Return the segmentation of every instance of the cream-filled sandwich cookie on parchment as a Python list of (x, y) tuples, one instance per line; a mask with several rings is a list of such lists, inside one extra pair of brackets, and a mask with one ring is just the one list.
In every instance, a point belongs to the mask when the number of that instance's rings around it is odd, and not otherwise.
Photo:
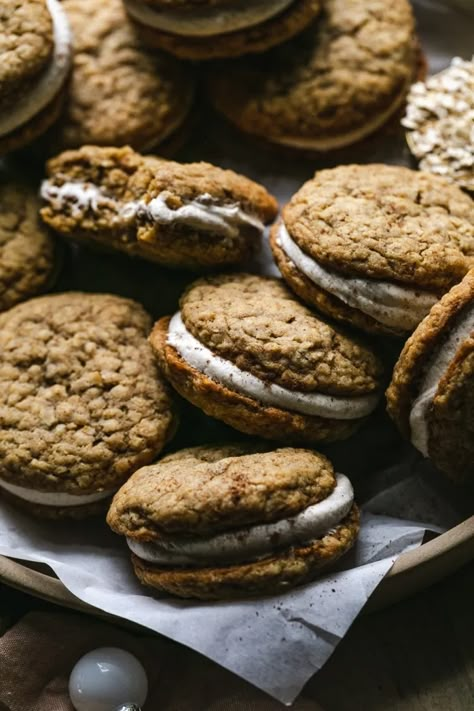
[(151, 47), (162, 49), (184, 59), (201, 60), (233, 57), (262, 52), (288, 40), (303, 30), (319, 15), (322, 0), (124, 0), (125, 7), (130, 17), (136, 25), (145, 44)]
[(163, 373), (180, 394), (205, 412), (243, 432), (270, 439), (301, 443), (336, 440), (349, 436), (376, 407), (380, 394), (382, 367), (375, 353), (366, 345), (323, 320), (300, 303), (280, 280), (245, 274), (232, 274), (201, 279), (190, 286), (180, 300), (180, 311), (171, 318), (162, 318), (154, 327), (150, 339)]
[(71, 34), (69, 24), (61, 2), (57, 0), (3, 0), (0, 9), (0, 154), (22, 147), (44, 132), (58, 118), (65, 95), (65, 87), (71, 65)]
[(174, 431), (174, 418), (169, 393), (156, 368), (152, 351), (146, 339), (151, 319), (137, 302), (110, 295), (70, 292), (37, 298), (16, 306), (0, 315), (0, 496), (35, 515), (50, 518), (80, 518), (102, 512), (114, 493), (134, 471), (155, 458)]
[(259, 452), (244, 445), (198, 447), (180, 451), (136, 472), (114, 497), (107, 519), (113, 531), (126, 537), (136, 575), (143, 584), (179, 597), (205, 599), (226, 599), (278, 593), (313, 579), (321, 569), (332, 563), (353, 546), (359, 530), (359, 516), (351, 484), (343, 474), (336, 474), (329, 460), (313, 450), (286, 448)]
[(397, 166), (371, 164), (340, 166), (333, 169), (320, 171), (297, 192), (283, 210), (281, 222), (273, 227), (271, 238), (273, 254), (286, 282), (305, 301), (331, 317), (370, 332), (403, 336), (412, 332), (440, 297), (462, 278), (474, 263), (474, 202), (458, 188), (437, 176)]
[(54, 230), (65, 237), (114, 249), (168, 266), (199, 270), (238, 264), (246, 259), (259, 249), (265, 224), (273, 220), (277, 212), (277, 201), (260, 185), (230, 170), (225, 170), (206, 163), (182, 164), (139, 154), (128, 148), (105, 148), (86, 146), (76, 151), (68, 151), (49, 161), (47, 168), (48, 177), (42, 184), (41, 193), (44, 203), (41, 213), (43, 220)]
[(437, 468), (456, 480), (474, 480), (474, 270), (470, 270), (461, 283), (454, 287), (437, 303), (408, 340), (395, 367), (391, 384), (387, 391), (388, 411), (402, 432), (424, 456), (429, 458)]

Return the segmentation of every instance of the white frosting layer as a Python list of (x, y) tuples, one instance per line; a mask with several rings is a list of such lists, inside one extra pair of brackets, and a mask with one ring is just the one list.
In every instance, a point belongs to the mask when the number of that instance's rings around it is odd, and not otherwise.
[(19, 498), (34, 504), (57, 507), (70, 507), (83, 505), (96, 502), (111, 497), (115, 491), (105, 491), (89, 494), (73, 494), (62, 492), (47, 492), (15, 485), (0, 479), (0, 487)]
[(176, 208), (169, 208), (167, 201), (173, 195), (168, 191), (164, 191), (147, 203), (143, 200), (135, 201), (121, 202), (109, 197), (98, 187), (90, 183), (66, 182), (58, 187), (48, 180), (44, 180), (41, 186), (41, 197), (56, 210), (61, 211), (67, 206), (74, 217), (80, 217), (89, 211), (96, 213), (103, 209), (107, 209), (114, 213), (111, 219), (114, 224), (128, 224), (136, 218), (149, 220), (161, 225), (180, 225), (229, 238), (236, 238), (242, 229), (250, 227), (260, 234), (264, 231), (264, 224), (260, 219), (247, 213), (237, 203), (219, 204), (208, 192)]
[(375, 409), (378, 401), (378, 394), (354, 397), (340, 397), (317, 393), (307, 393), (289, 390), (276, 384), (268, 383), (248, 372), (242, 370), (232, 363), (216, 355), (196, 339), (186, 328), (178, 311), (172, 318), (170, 322), (167, 341), (181, 356), (187, 363), (210, 378), (233, 390), (264, 403), (303, 414), (345, 420), (356, 419), (367, 415)]
[(411, 440), (414, 446), (426, 457), (428, 456), (428, 442), (429, 436), (427, 418), (441, 379), (444, 375), (462, 343), (474, 333), (474, 310), (472, 306), (459, 320), (447, 339), (435, 352), (429, 364), (416, 399), (413, 403), (410, 416)]
[(344, 276), (324, 268), (313, 259), (303, 252), (290, 236), (284, 224), (281, 223), (277, 240), (279, 245), (288, 257), (301, 272), (315, 284), (338, 298), (350, 307), (355, 308), (370, 316), (384, 325), (402, 330), (413, 330), (427, 314), (438, 299), (434, 294), (403, 287), (386, 281), (382, 281)]
[(245, 3), (236, 3), (230, 6), (216, 7), (200, 7), (190, 10), (175, 11), (171, 9), (161, 10), (155, 7), (151, 7), (140, 0), (124, 0), (128, 12), (141, 23), (149, 27), (182, 36), (203, 37), (217, 35), (235, 31), (259, 24), (275, 16), (291, 5), (294, 0), (255, 0)]
[(46, 0), (53, 24), (54, 48), (53, 55), (48, 66), (28, 92), (18, 100), (9, 111), (4, 111), (0, 116), (0, 136), (6, 135), (28, 122), (50, 103), (58, 93), (64, 82), (71, 66), (72, 50), (71, 34), (66, 14), (58, 0)]
[(142, 559), (154, 563), (168, 565), (197, 565), (209, 562), (230, 563), (234, 561), (256, 559), (270, 555), (275, 551), (299, 543), (306, 543), (327, 533), (348, 514), (353, 504), (354, 496), (351, 483), (343, 474), (337, 474), (337, 481), (335, 489), (326, 499), (309, 507), (295, 516), (272, 523), (252, 526), (223, 533), (207, 538), (193, 538), (184, 540), (171, 537), (164, 537), (153, 543), (143, 543), (127, 537), (127, 542), (132, 552)]

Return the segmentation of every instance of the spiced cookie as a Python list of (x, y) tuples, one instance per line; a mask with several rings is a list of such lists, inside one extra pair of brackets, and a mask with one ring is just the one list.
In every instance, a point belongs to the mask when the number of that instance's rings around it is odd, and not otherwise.
[(180, 597), (206, 599), (223, 599), (277, 593), (313, 579), (322, 568), (335, 561), (354, 544), (359, 530), (359, 516), (351, 484), (345, 476), (335, 473), (330, 461), (322, 455), (310, 450), (286, 448), (260, 453), (232, 447), (200, 447), (179, 452), (135, 473), (114, 498), (106, 520), (113, 530), (126, 537), (136, 575), (143, 584)]
[(0, 494), (33, 514), (49, 518), (82, 517), (102, 511), (112, 495), (136, 469), (152, 461), (173, 432), (174, 422), (169, 395), (156, 369), (152, 351), (146, 339), (150, 324), (150, 318), (138, 303), (115, 296), (102, 294), (64, 293), (35, 299), (16, 306), (0, 316)]
[(391, 384), (387, 391), (388, 411), (402, 432), (425, 457), (429, 457), (438, 468), (456, 480), (473, 479), (474, 475), (474, 269), (438, 302), (408, 340), (395, 367)]
[(64, 89), (71, 65), (71, 38), (69, 26), (65, 13), (59, 0), (3, 0), (0, 9), (0, 154), (16, 149), (28, 143), (45, 131), (58, 117), (64, 97)]
[(150, 52), (143, 48), (133, 24), (129, 21), (120, 0), (63, 0), (62, 4), (70, 22), (73, 33), (74, 56), (72, 73), (64, 113), (47, 137), (47, 149), (50, 154), (68, 148), (77, 148), (84, 144), (108, 145), (115, 146), (130, 145), (139, 150), (147, 151), (167, 138), (182, 126), (191, 109), (195, 84), (193, 70), (172, 57), (160, 52)]
[(48, 162), (48, 178), (42, 185), (41, 194), (45, 203), (40, 215), (46, 223), (63, 236), (98, 244), (169, 266), (199, 269), (236, 264), (246, 259), (259, 247), (264, 225), (277, 215), (277, 202), (262, 186), (229, 170), (224, 170), (206, 163), (181, 164), (139, 154), (128, 148), (103, 148), (86, 146), (79, 150), (66, 152)]
[(54, 240), (45, 225), (41, 223), (38, 212), (40, 203), (35, 191), (27, 185), (18, 182), (4, 183), (0, 181), (0, 311), (4, 311), (17, 303), (46, 290), (51, 284), (55, 275), (58, 261), (58, 256)]
[(462, 278), (474, 263), (474, 202), (458, 188), (439, 177), (397, 166), (377, 165), (349, 165), (319, 172), (299, 190), (284, 209), (282, 222), (272, 230), (271, 243), (274, 256), (286, 282), (304, 300), (330, 316), (370, 332), (404, 336), (413, 330), (443, 293)]
[(261, 56), (213, 67), (210, 72), (210, 93), (213, 105), (241, 130), (274, 143), (312, 151), (324, 151), (343, 147), (362, 139), (380, 128), (402, 105), (410, 84), (418, 70), (419, 53), (414, 32), (414, 18), (409, 2), (404, 0), (323, 0), (323, 17), (296, 39)]
[(152, 47), (161, 48), (183, 59), (200, 60), (240, 56), (245, 54), (262, 52), (289, 39), (307, 27), (320, 12), (322, 0), (256, 0), (240, 2), (232, 0), (123, 0), (130, 16), (136, 24), (145, 43)]
[(407, 129), (407, 142), (421, 169), (441, 176), (474, 193), (474, 61), (465, 61), (457, 57), (452, 60), (450, 67), (422, 82), (415, 83), (408, 94), (406, 114), (401, 124)]
[(179, 393), (206, 413), (243, 432), (271, 439), (302, 443), (337, 440), (349, 436), (376, 407), (380, 392), (381, 365), (372, 350), (319, 318), (296, 300), (280, 280), (244, 274), (233, 274), (199, 280), (189, 287), (180, 301), (181, 310), (171, 318), (158, 320), (150, 337), (162, 371)]

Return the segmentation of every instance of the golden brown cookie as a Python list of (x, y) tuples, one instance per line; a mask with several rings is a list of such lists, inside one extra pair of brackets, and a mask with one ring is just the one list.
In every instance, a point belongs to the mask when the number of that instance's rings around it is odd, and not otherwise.
[(211, 67), (209, 81), (211, 99), (215, 107), (239, 129), (274, 143), (312, 151), (322, 151), (340, 148), (362, 139), (380, 128), (401, 106), (413, 77), (417, 74), (417, 42), (415, 38), (413, 14), (408, 0), (323, 0), (323, 16), (295, 39), (261, 56)]
[(124, 0), (126, 9), (136, 25), (145, 43), (150, 47), (162, 49), (180, 58), (194, 60), (204, 60), (233, 57), (265, 51), (293, 37), (309, 25), (320, 12), (322, 0), (255, 0), (236, 3), (225, 0), (196, 2), (167, 2), (143, 0)]
[(391, 384), (387, 391), (388, 411), (404, 435), (427, 457), (440, 469), (456, 480), (465, 480), (474, 478), (474, 270), (470, 270), (461, 283), (454, 287), (437, 303), (408, 340), (395, 367)]
[(412, 331), (445, 291), (461, 279), (474, 262), (474, 202), (458, 188), (439, 177), (401, 167), (374, 164), (341, 166), (334, 169), (320, 171), (295, 194), (283, 211), (283, 220), (272, 229), (271, 244), (275, 259), (286, 282), (305, 301), (331, 317), (370, 332), (403, 335)]
[(147, 151), (167, 138), (183, 125), (191, 109), (194, 92), (194, 74), (192, 68), (161, 52), (150, 52), (144, 49), (133, 25), (128, 19), (121, 0), (64, 0), (62, 4), (70, 22), (74, 39), (74, 55), (72, 73), (63, 114), (46, 138), (48, 154), (69, 148), (77, 148), (84, 144), (117, 146), (130, 145), (139, 150)]
[(159, 590), (183, 597), (206, 599), (220, 599), (275, 593), (314, 579), (320, 568), (335, 561), (354, 544), (359, 528), (359, 518), (350, 482), (344, 475), (336, 474), (327, 457), (310, 450), (288, 448), (259, 452), (241, 445), (199, 447), (178, 452), (136, 472), (114, 497), (106, 520), (115, 532), (125, 536), (132, 553), (133, 566), (140, 581)]
[(86, 294), (73, 292), (38, 298), (18, 305), (0, 316), (0, 493), (32, 513), (50, 518), (81, 517), (102, 511), (115, 490), (138, 468), (154, 459), (173, 432), (174, 420), (170, 398), (154, 364), (153, 353), (146, 339), (150, 324), (150, 318), (137, 302), (106, 294)]
[(48, 180), (44, 181), (41, 192), (45, 205), (41, 211), (42, 219), (60, 235), (77, 240), (98, 244), (169, 266), (199, 270), (241, 263), (259, 248), (264, 225), (273, 219), (277, 212), (277, 201), (260, 185), (229, 170), (224, 170), (206, 163), (182, 164), (136, 153), (129, 148), (103, 148), (86, 146), (79, 150), (66, 152), (48, 162)]
[(4, 311), (17, 303), (46, 290), (51, 284), (55, 275), (58, 258), (54, 240), (46, 227), (41, 222), (38, 214), (40, 203), (35, 191), (24, 183), (0, 183), (0, 311)]
[(376, 356), (369, 347), (325, 322), (298, 302), (279, 280), (245, 274), (234, 274), (203, 279), (190, 286), (180, 301), (181, 310), (172, 318), (158, 321), (150, 337), (162, 371), (178, 392), (209, 415), (222, 420), (240, 431), (270, 439), (301, 443), (336, 440), (349, 436), (376, 406), (380, 389), (382, 368)]
[(57, 118), (64, 95), (64, 89), (71, 65), (71, 38), (69, 25), (61, 3), (57, 0), (4, 0), (0, 12), (0, 154), (23, 146), (45, 131)]

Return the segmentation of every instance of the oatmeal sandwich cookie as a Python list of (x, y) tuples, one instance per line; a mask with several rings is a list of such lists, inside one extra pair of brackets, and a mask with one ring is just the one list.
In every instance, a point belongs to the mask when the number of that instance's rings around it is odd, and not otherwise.
[(15, 181), (6, 183), (0, 180), (0, 311), (4, 311), (17, 303), (48, 289), (55, 277), (59, 261), (58, 251), (53, 238), (44, 224), (40, 221), (38, 212), (40, 203), (35, 190), (26, 184)]
[(391, 384), (387, 391), (388, 411), (402, 432), (424, 456), (429, 458), (437, 468), (457, 480), (474, 480), (474, 270), (470, 270), (461, 283), (452, 288), (434, 307), (408, 340), (395, 367)]
[(184, 59), (201, 60), (240, 56), (245, 54), (262, 52), (291, 38), (308, 26), (320, 12), (322, 0), (124, 0), (124, 4), (130, 16), (136, 24), (145, 43), (152, 47), (160, 48)]
[(374, 164), (341, 166), (334, 169), (320, 171), (295, 194), (283, 211), (283, 220), (272, 229), (271, 243), (274, 256), (286, 282), (301, 298), (327, 315), (370, 332), (402, 336), (412, 332), (438, 299), (464, 276), (474, 261), (474, 202), (458, 188), (439, 177), (401, 167)]
[(14, 307), (0, 316), (0, 495), (36, 515), (49, 518), (84, 517), (102, 511), (112, 495), (136, 469), (154, 460), (173, 431), (174, 424), (169, 395), (156, 369), (152, 351), (146, 339), (151, 320), (140, 305), (133, 301), (105, 294), (65, 293), (38, 298)]
[(119, 250), (133, 256), (138, 256), (167, 266), (197, 269), (231, 265), (244, 261), (260, 246), (260, 239), (265, 224), (273, 220), (277, 212), (277, 201), (261, 186), (242, 176), (206, 163), (182, 164), (136, 153), (129, 148), (104, 148), (85, 146), (79, 150), (66, 152), (48, 162), (48, 179), (43, 182), (41, 192), (45, 205), (41, 211), (42, 219), (58, 233), (66, 237)]
[(84, 144), (117, 146), (130, 145), (138, 150), (148, 151), (165, 140), (182, 126), (191, 111), (195, 83), (192, 69), (164, 53), (147, 51), (142, 45), (133, 24), (129, 21), (120, 0), (63, 0), (62, 5), (69, 19), (73, 33), (74, 60), (65, 108), (59, 121), (47, 136), (49, 154), (68, 148), (77, 148)]
[(28, 143), (45, 131), (54, 121), (59, 114), (64, 97), (64, 89), (71, 65), (71, 36), (68, 21), (61, 3), (57, 0), (4, 0), (0, 7), (0, 154), (16, 149)]
[(332, 563), (353, 546), (359, 530), (359, 515), (351, 484), (344, 475), (335, 473), (330, 461), (322, 455), (310, 450), (287, 448), (257, 453), (242, 446), (196, 447), (178, 452), (136, 472), (114, 498), (106, 520), (114, 531), (126, 537), (136, 575), (142, 583), (164, 592), (184, 598), (221, 599), (278, 593), (313, 579), (321, 569)]
[(216, 109), (240, 130), (273, 143), (311, 151), (324, 151), (341, 148), (361, 140), (381, 127), (401, 106), (411, 83), (420, 70), (420, 54), (415, 34), (413, 14), (408, 0), (323, 0), (323, 13), (321, 18), (295, 39), (263, 55), (211, 67), (209, 81), (211, 99)]
[(202, 279), (190, 286), (181, 299), (179, 312), (156, 323), (150, 339), (163, 373), (180, 394), (207, 414), (223, 421), (240, 431), (265, 438), (301, 443), (338, 440), (349, 436), (376, 407), (380, 392), (382, 368), (375, 354), (363, 344), (328, 324), (297, 301), (280, 280), (245, 274), (233, 274)]

